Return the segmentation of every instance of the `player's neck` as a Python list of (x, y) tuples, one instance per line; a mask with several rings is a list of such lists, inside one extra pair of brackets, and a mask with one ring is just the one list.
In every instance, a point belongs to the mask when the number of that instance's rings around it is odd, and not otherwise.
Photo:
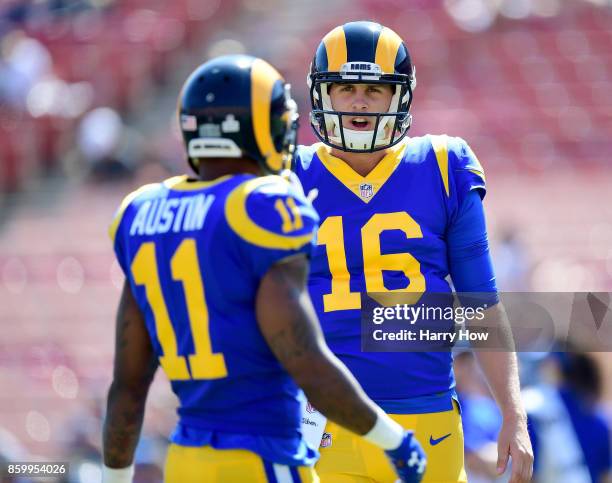
[(367, 176), (382, 159), (386, 155), (386, 151), (379, 151), (371, 153), (359, 153), (345, 152), (335, 148), (331, 148), (331, 154), (347, 163), (355, 172), (362, 176)]
[(211, 181), (227, 175), (248, 174), (261, 175), (260, 168), (256, 162), (246, 159), (201, 159), (199, 165), (199, 176), (202, 181)]

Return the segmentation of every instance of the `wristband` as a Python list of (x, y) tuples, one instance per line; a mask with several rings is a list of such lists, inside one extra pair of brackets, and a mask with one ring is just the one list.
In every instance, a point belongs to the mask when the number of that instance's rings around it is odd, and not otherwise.
[(376, 408), (377, 418), (375, 424), (371, 430), (362, 437), (368, 441), (380, 447), (385, 450), (391, 450), (399, 447), (403, 440), (405, 430), (398, 423), (393, 420), (379, 407)]
[(132, 483), (133, 478), (135, 470), (134, 464), (124, 468), (111, 468), (103, 464), (102, 475), (102, 483)]

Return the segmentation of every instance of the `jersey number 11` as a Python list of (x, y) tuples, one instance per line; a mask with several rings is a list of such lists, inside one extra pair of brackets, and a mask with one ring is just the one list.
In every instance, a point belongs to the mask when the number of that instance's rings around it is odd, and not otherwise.
[(136, 284), (145, 286), (147, 300), (154, 314), (157, 336), (164, 355), (159, 357), (159, 362), (170, 380), (209, 379), (219, 379), (227, 376), (227, 370), (223, 353), (213, 353), (211, 345), (209, 329), (209, 316), (201, 273), (198, 261), (195, 239), (187, 238), (182, 241), (171, 259), (171, 272), (173, 280), (181, 282), (184, 288), (189, 319), (196, 354), (189, 355), (189, 369), (185, 357), (178, 355), (176, 336), (171, 322), (161, 288), (154, 242), (142, 243), (131, 265), (131, 270)]

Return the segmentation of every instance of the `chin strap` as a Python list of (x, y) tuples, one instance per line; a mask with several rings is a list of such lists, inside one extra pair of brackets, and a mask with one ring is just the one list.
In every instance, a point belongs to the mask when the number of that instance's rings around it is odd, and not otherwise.
[[(358, 131), (345, 128), (343, 130), (346, 147), (350, 149), (361, 149), (366, 150), (372, 148), (372, 142), (376, 131)], [(385, 137), (384, 126), (379, 126), (374, 144), (374, 147), (389, 143), (391, 138)], [(337, 144), (342, 148), (342, 138), (339, 126), (334, 125), (334, 135), (329, 137), (330, 141)]]

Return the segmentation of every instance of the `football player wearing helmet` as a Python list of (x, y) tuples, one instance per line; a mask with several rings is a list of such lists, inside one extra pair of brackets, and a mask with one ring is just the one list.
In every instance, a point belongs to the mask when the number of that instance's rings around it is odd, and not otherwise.
[(280, 482), (319, 481), (312, 467), (318, 454), (304, 442), (300, 429), (303, 389), (311, 401), (332, 420), (385, 450), (403, 481), (419, 482), (425, 466), (424, 454), (413, 436), (373, 403), (326, 346), (306, 290), (308, 260), (319, 218), (299, 187), (274, 174), (287, 165), (294, 150), (297, 114), (286, 83), (277, 71), (265, 61), (247, 55), (216, 58), (198, 67), (185, 83), (179, 98), (179, 118), (189, 162), (198, 177), (179, 176), (141, 187), (124, 199), (109, 230), (117, 257), (126, 277), (117, 316), (115, 364), (104, 428), (104, 482), (130, 482), (134, 473), (133, 458), (143, 419), (146, 396), (156, 368), (161, 365), (179, 400), (179, 421), (172, 435), (164, 476), (168, 482)]
[[(321, 219), (309, 275), (309, 291), (330, 348), (361, 383), (367, 394), (406, 428), (412, 428), (424, 445), (429, 463), (423, 482), (466, 482), (463, 459), (463, 438), (460, 414), (455, 394), (451, 349), (407, 352), (376, 352), (362, 350), (362, 294), (376, 294), (376, 300), (392, 300), (409, 294), (414, 302), (436, 293), (452, 295), (449, 275), (457, 292), (478, 292), (487, 294), (486, 327), (508, 324), (498, 300), (488, 244), (482, 200), (485, 193), (485, 176), (479, 161), (463, 139), (444, 136), (405, 137), (412, 122), (411, 109), (416, 83), (416, 70), (406, 45), (394, 31), (374, 22), (363, 21), (344, 24), (330, 31), (318, 46), (307, 78), (312, 105), (310, 121), (320, 144), (298, 147), (293, 168), (306, 191), (319, 190), (313, 204)], [(505, 418), (499, 441), (499, 468), (502, 472), (512, 457), (512, 482), (530, 481), (532, 454), (519, 392), (515, 353), (500, 351), (476, 354)], [(384, 457), (374, 448), (331, 422), (327, 424), (317, 471), (326, 482), (393, 481), (394, 475), (384, 466)]]

